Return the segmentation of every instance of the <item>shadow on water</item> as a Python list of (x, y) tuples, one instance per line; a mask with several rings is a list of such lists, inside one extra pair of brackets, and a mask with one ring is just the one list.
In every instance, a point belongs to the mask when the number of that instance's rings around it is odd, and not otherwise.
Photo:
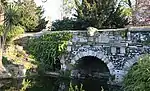
[(73, 79), (61, 78), (57, 78), (46, 76), (40, 76), (36, 77), (33, 77), (21, 79), (4, 79), (2, 80), (1, 78), (1, 83), (3, 80), (6, 84), (0, 88), (0, 91), (69, 91), (69, 86), (71, 82), (74, 88), (77, 85), (79, 88), (82, 83), (83, 85), (83, 89), (86, 91), (101, 91), (101, 87), (102, 87), (106, 90), (103, 91), (123, 91), (118, 89), (121, 89), (118, 87), (111, 86), (106, 84), (106, 83), (99, 81), (101, 80), (96, 79), (92, 80), (94, 79)]
[[(102, 78), (98, 78), (97, 74), (102, 73), (109, 73), (109, 71), (106, 64), (102, 61), (99, 59), (95, 57), (90, 56), (86, 56), (78, 60), (78, 62), (74, 70), (77, 70), (77, 75), (80, 74), (80, 75), (79, 79), (62, 78), (58, 77), (44, 76), (39, 76), (31, 77), (20, 79), (1, 79), (0, 82), (0, 91), (69, 91), (70, 83), (72, 84), (72, 87), (76, 87), (77, 85), (80, 89), (81, 84), (83, 85), (83, 89), (86, 91), (122, 91), (120, 88), (120, 87), (108, 85), (107, 83), (109, 79), (108, 78), (106, 79)], [(2, 82), (6, 84), (1, 85)], [(70, 90), (73, 91), (79, 91), (77, 90)], [(80, 77), (82, 77), (84, 77), (81, 79)], [(104, 90), (101, 89), (103, 88)], [(94, 76), (96, 77), (93, 77)]]

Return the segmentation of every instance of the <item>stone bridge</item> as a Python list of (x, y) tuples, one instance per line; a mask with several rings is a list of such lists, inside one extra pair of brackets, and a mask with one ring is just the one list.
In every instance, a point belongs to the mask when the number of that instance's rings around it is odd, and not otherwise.
[[(150, 27), (129, 27), (131, 28), (113, 29), (105, 29), (97, 30), (94, 28), (89, 30), (92, 30), (90, 31), (65, 31), (72, 33), (73, 37), (69, 42), (67, 48), (67, 53), (62, 56), (61, 61), (61, 66), (62, 70), (69, 70), (71, 71), (71, 75), (78, 75), (78, 72), (75, 71), (75, 67), (83, 58), (85, 62), (88, 58), (92, 61), (96, 59), (98, 59), (102, 62), (97, 66), (101, 66), (104, 67), (104, 63), (107, 68), (110, 75), (114, 76), (114, 80), (111, 81), (115, 84), (120, 83), (123, 79), (123, 78), (128, 71), (138, 60), (142, 55), (146, 54), (150, 54)], [(42, 32), (34, 34), (26, 34), (21, 37), (23, 37), (34, 36), (32, 37), (40, 36), (46, 33), (56, 33), (54, 32), (50, 32), (44, 31), (46, 32)], [(64, 31), (57, 31), (60, 32), (66, 32)], [(21, 40), (24, 41), (25, 43), (25, 40)], [(90, 58), (92, 57), (93, 59)]]
[(138, 61), (139, 57), (143, 55), (144, 54), (149, 54), (150, 52), (150, 28), (139, 28), (131, 27), (133, 28), (114, 29), (105, 29), (94, 31), (93, 34), (89, 32), (85, 31), (71, 31), (69, 32), (73, 34), (73, 37), (69, 42), (67, 49), (68, 52), (62, 57), (61, 61), (62, 65), (62, 69), (66, 70), (70, 70), (73, 72), (74, 65), (83, 57), (92, 56), (97, 58), (104, 62), (107, 66), (110, 74), (114, 76), (115, 79), (112, 81), (115, 83), (120, 83), (122, 80), (124, 76), (133, 65)]

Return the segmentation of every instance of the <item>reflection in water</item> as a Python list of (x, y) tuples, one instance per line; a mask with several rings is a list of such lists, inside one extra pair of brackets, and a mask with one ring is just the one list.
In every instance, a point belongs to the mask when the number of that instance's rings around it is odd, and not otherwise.
[[(83, 84), (83, 89), (86, 91), (102, 91), (102, 87), (104, 90), (105, 91), (122, 91), (119, 87), (115, 87), (107, 84), (109, 78), (108, 76), (105, 78), (98, 78), (100, 77), (99, 74), (102, 73), (108, 73), (109, 75), (109, 71), (106, 64), (102, 61), (99, 59), (95, 57), (89, 56), (85, 57), (84, 57), (78, 60), (78, 62), (74, 70), (76, 70), (77, 75), (77, 77), (79, 73), (80, 74), (80, 79), (76, 79), (62, 78), (56, 78), (48, 76), (39, 76), (27, 78), (21, 79), (6, 79), (0, 80), (0, 83), (3, 82), (5, 83), (5, 85), (1, 87), (0, 86), (0, 91), (77, 91), (79, 90), (73, 90), (78, 88), (75, 87), (79, 87), (80, 88)], [(70, 90), (69, 90), (69, 87), (72, 87), (74, 89)], [(70, 86), (70, 82), (72, 85)], [(81, 79), (81, 77), (82, 77), (84, 78)], [(79, 91), (81, 91), (80, 89)]]
[(12, 79), (2, 80), (0, 81), (4, 81), (8, 84), (5, 84), (2, 88), (1, 86), (0, 91), (69, 91), (70, 82), (71, 84), (72, 82), (72, 87), (76, 87), (74, 86), (78, 85), (76, 86), (80, 87), (82, 83), (83, 85), (83, 89), (86, 91), (101, 91), (102, 86), (105, 90), (103, 91), (123, 91), (118, 89), (120, 88), (118, 87), (110, 86), (106, 84), (107, 83), (101, 81), (97, 79), (94, 80), (90, 79), (80, 80), (82, 79), (71, 79), (55, 78), (47, 76), (43, 76), (45, 77), (36, 77), (21, 79)]

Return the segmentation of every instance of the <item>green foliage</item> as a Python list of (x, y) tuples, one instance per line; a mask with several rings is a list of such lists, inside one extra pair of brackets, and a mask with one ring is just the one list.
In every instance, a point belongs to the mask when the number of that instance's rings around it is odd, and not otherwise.
[(23, 85), (21, 89), (19, 90), (22, 91), (26, 91), (27, 88), (31, 87), (31, 81), (27, 79), (23, 79), (22, 85)]
[(47, 23), (49, 22), (44, 19), (47, 17), (43, 17), (44, 11), (42, 7), (40, 5), (38, 8), (37, 6), (36, 13), (37, 11), (36, 15), (37, 14), (39, 19), (38, 23), (38, 27), (37, 25), (34, 31), (38, 32), (42, 30), (42, 29), (46, 29), (46, 27)]
[(76, 21), (73, 19), (65, 18), (62, 20), (57, 20), (53, 22), (52, 23), (52, 29), (50, 30), (55, 31), (69, 30), (74, 30), (78, 29), (75, 25)]
[[(82, 83), (80, 87), (76, 85), (77, 86), (73, 86), (71, 82), (69, 86), (69, 91), (86, 91), (83, 89), (83, 85)], [(101, 91), (104, 91), (103, 87), (101, 87)]]
[[(52, 27), (51, 30), (53, 31), (57, 31), (70, 30), (84, 30), (88, 27), (89, 23), (90, 22), (85, 22), (85, 21), (77, 19), (71, 18), (72, 19), (66, 18), (62, 19), (64, 20), (57, 20), (52, 23)], [(84, 22), (84, 24), (82, 23)]]
[(11, 64), (11, 62), (6, 58), (8, 57), (4, 57), (3, 55), (2, 63), (5, 65)]
[[(70, 3), (71, 5), (69, 10), (69, 11), (67, 9), (63, 11), (65, 12), (71, 12), (71, 10), (70, 9), (73, 9), (73, 6), (76, 10), (76, 14), (73, 15), (77, 18), (63, 18), (63, 20), (56, 20), (56, 21), (52, 23), (52, 31), (73, 30), (85, 30), (88, 28), (86, 27), (104, 28), (122, 28), (129, 24), (128, 17), (131, 16), (132, 9), (129, 7), (124, 7), (125, 3), (129, 3), (126, 1), (126, 2), (121, 0), (121, 1), (117, 3), (115, 0), (90, 0), (82, 0), (82, 4), (80, 1), (81, 0), (74, 0), (75, 2), (69, 0), (65, 0), (64, 3), (65, 4), (64, 7), (67, 8), (67, 7), (69, 8)], [(116, 4), (120, 3), (119, 4), (119, 5)], [(129, 1), (131, 0), (127, 0)], [(76, 9), (75, 7), (76, 5)], [(67, 17), (66, 15), (65, 17)]]
[(45, 28), (46, 28), (46, 23), (47, 25), (48, 21), (45, 21), (45, 17), (42, 17), (44, 13), (44, 11), (42, 7), (40, 6), (38, 7), (34, 1), (35, 0), (23, 0), (23, 2), (22, 2), (19, 1), (15, 2), (16, 7), (20, 7), (19, 8), (18, 12), (20, 12), (21, 18), (19, 21), (20, 22), (15, 25), (23, 26), (25, 30), (25, 31), (29, 32), (34, 31), (38, 32), (36, 31), (40, 31)]
[(3, 51), (5, 46), (8, 33), (9, 32), (10, 32), (13, 26), (17, 23), (20, 18), (20, 14), (18, 13), (18, 9), (14, 4), (10, 4), (6, 6), (2, 5), (2, 7), (4, 10), (4, 25), (3, 23), (4, 27), (3, 25), (4, 31), (2, 28), (0, 32), (2, 33), (0, 33), (1, 35), (0, 51), (1, 49), (0, 58), (0, 64), (1, 64), (0, 68), (4, 67), (3, 66), (2, 61), (3, 57), (2, 59), (3, 53)]
[(124, 87), (125, 91), (150, 91), (150, 55), (145, 55), (145, 56), (140, 59), (139, 59), (138, 63), (131, 68), (126, 76), (124, 80)]
[[(19, 82), (19, 84), (16, 80), (17, 83), (10, 83), (4, 84), (7, 85), (3, 87), (5, 87), (5, 89), (1, 91), (28, 91), (26, 90), (32, 86), (32, 82), (29, 80), (25, 78), (24, 77), (23, 82), (21, 79), (22, 83)], [(14, 84), (16, 85), (18, 86), (14, 86)], [(19, 85), (19, 89), (18, 87)], [(21, 85), (21, 89), (20, 87)], [(12, 86), (12, 84), (13, 84), (13, 85)]]
[(29, 39), (28, 48), (29, 52), (32, 54), (39, 63), (39, 67), (43, 68), (45, 70), (51, 70), (53, 71), (57, 69), (60, 63), (59, 60), (61, 58), (59, 58), (66, 50), (67, 44), (70, 39), (71, 39), (72, 35), (69, 33), (54, 33), (50, 34), (46, 34), (42, 36), (41, 36), (38, 38), (34, 38), (30, 40)]
[(62, 6), (63, 10), (63, 14), (62, 17), (64, 18), (71, 17), (71, 16), (74, 11), (75, 4), (74, 0), (63, 0), (63, 8)]
[(17, 35), (18, 34), (22, 33), (24, 30), (17, 26), (15, 26), (16, 22), (17, 24), (20, 18), (20, 13), (18, 11), (18, 6), (17, 8), (14, 4), (10, 4), (5, 7), (4, 8), (4, 17), (5, 15), (4, 20), (4, 25), (1, 25), (0, 28), (0, 33), (3, 38), (2, 37), (3, 41), (2, 39), (2, 45), (4, 45), (7, 39), (9, 39)]
[(19, 11), (21, 12), (21, 19), (19, 20), (19, 24), (22, 26), (24, 26), (26, 30), (24, 31), (33, 31), (38, 24), (38, 16), (36, 14), (36, 5), (34, 1), (32, 0), (23, 0), (23, 2), (19, 2), (17, 3), (19, 7)]
[(4, 21), (4, 28), (5, 32), (7, 32), (11, 31), (11, 28), (18, 23), (21, 18), (20, 14), (22, 13), (19, 12), (19, 8), (13, 4), (9, 4), (9, 5), (6, 6), (8, 7), (5, 7), (4, 11), (5, 9), (4, 13), (5, 11), (4, 16), (5, 16)]
[(0, 1), (2, 4), (2, 5), (6, 6), (8, 2), (6, 1), (8, 0), (0, 0)]
[(121, 4), (123, 9), (122, 13), (127, 16), (130, 17), (132, 16), (133, 6), (131, 2), (133, 1), (130, 0), (121, 0), (120, 4), (121, 3), (123, 4)]
[(4, 26), (2, 25), (0, 25), (0, 36), (2, 36), (4, 30)]
[[(35, 60), (31, 58), (30, 59), (27, 53), (23, 50), (21, 46), (10, 44), (12, 45), (7, 46), (5, 50), (5, 53), (3, 55), (3, 60), (2, 61), (4, 65), (12, 64), (12, 65), (16, 64), (14, 65), (23, 65), (25, 69), (30, 70), (28, 69), (35, 68), (36, 68), (36, 65), (31, 62)], [(12, 73), (14, 73), (13, 71)]]
[(119, 4), (117, 7), (117, 2), (114, 0), (94, 0), (89, 2), (88, 0), (83, 0), (81, 4), (80, 1), (81, 0), (75, 0), (76, 8), (77, 15), (76, 13), (75, 17), (77, 17), (77, 21), (80, 21), (80, 26), (85, 29), (90, 26), (98, 28), (115, 28), (126, 27), (124, 26), (128, 24), (128, 18), (123, 14), (122, 13), (123, 10), (122, 9)]
[(114, 10), (103, 24), (102, 26), (105, 28), (122, 28), (129, 24), (128, 19), (129, 18), (125, 18), (128, 16), (124, 13), (122, 12), (126, 9), (122, 8), (120, 5), (115, 9), (117, 10)]
[(18, 26), (13, 26), (12, 30), (9, 32), (8, 31), (7, 39), (8, 41), (17, 36), (24, 33), (24, 29), (22, 27)]
[(83, 89), (83, 84), (81, 84), (80, 88), (77, 86), (73, 87), (71, 83), (70, 84), (69, 91), (86, 91), (84, 90)]
[[(7, 38), (6, 36), (7, 41), (9, 41), (13, 38), (19, 35), (24, 33), (24, 29), (22, 27), (18, 26), (13, 26), (9, 32), (7, 34)], [(4, 26), (2, 25), (0, 25), (0, 35), (4, 34), (1, 32), (4, 31)]]

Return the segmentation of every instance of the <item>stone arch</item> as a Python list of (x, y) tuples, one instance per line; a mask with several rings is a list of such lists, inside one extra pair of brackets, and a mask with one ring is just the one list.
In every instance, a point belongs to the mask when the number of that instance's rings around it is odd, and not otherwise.
[(105, 54), (104, 56), (104, 53), (100, 51), (99, 52), (91, 51), (93, 50), (89, 50), (85, 52), (81, 52), (79, 51), (76, 55), (76, 56), (72, 58), (71, 62), (73, 65), (77, 62), (76, 61), (83, 57), (88, 56), (90, 56), (97, 57), (97, 58), (102, 60), (107, 66), (111, 75), (114, 75), (114, 66), (112, 62), (111, 63)]
[(127, 71), (136, 63), (137, 63), (139, 58), (143, 56), (141, 55), (135, 55), (134, 57), (129, 60), (127, 60), (127, 63), (126, 61), (123, 67), (123, 71), (129, 72)]

